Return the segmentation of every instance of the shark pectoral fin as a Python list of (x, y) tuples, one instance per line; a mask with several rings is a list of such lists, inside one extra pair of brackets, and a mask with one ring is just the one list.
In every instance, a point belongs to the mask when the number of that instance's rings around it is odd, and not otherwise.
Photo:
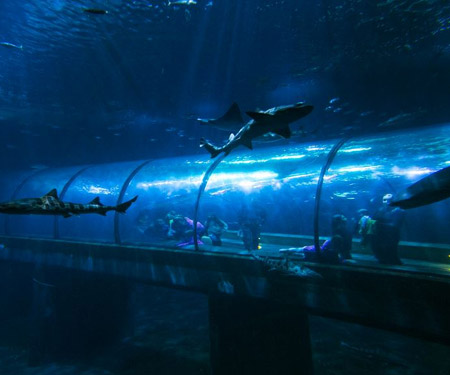
[(251, 139), (246, 139), (248, 140), (242, 140), (242, 145), (246, 146), (247, 147), (252, 150), (253, 148), (252, 142)]
[(259, 112), (254, 112), (248, 111), (250, 112), (246, 112), (248, 116), (255, 120), (256, 121), (263, 121), (269, 119), (273, 117), (273, 115), (265, 113)]
[(52, 190), (43, 196), (44, 197), (50, 196), (55, 198), (58, 199), (59, 199), (57, 194), (57, 190), (56, 189), (52, 189)]
[(65, 213), (63, 216), (64, 218), (68, 218), (73, 216), (73, 214), (69, 212)]
[(280, 129), (274, 130), (272, 130), (272, 132), (281, 136), (285, 138), (290, 138), (292, 134), (290, 129), (289, 126), (287, 126)]
[(97, 212), (99, 215), (106, 216), (106, 212), (104, 211), (101, 211)]
[(101, 206), (102, 206), (104, 205), (100, 202), (100, 198), (99, 197), (95, 197), (90, 203), (89, 201), (89, 204), (93, 204)]

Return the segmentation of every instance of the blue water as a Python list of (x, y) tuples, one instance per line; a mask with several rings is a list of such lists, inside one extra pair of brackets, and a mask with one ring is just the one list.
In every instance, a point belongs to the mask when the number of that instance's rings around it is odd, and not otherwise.
[[(311, 137), (324, 138), (337, 136), (343, 133), (364, 133), (393, 128), (407, 128), (449, 121), (448, 102), (450, 98), (450, 5), (443, 1), (325, 1), (198, 0), (196, 5), (182, 6), (168, 5), (167, 1), (80, 1), (46, 0), (21, 2), (12, 0), (3, 0), (0, 5), (0, 41), (22, 46), (22, 50), (0, 46), (0, 156), (7, 166), (66, 165), (201, 153), (197, 145), (201, 135), (221, 143), (229, 133), (200, 127), (192, 117), (219, 117), (234, 100), (245, 110), (264, 109), (303, 100), (315, 106), (315, 111), (301, 122), (306, 130), (320, 128)], [(85, 7), (104, 9), (109, 14), (99, 15), (82, 12)]]
[[(172, 209), (191, 218), (199, 181), (210, 160), (206, 151), (198, 146), (202, 136), (217, 144), (225, 143), (230, 132), (199, 124), (198, 118), (219, 118), (233, 102), (238, 103), (245, 121), (251, 119), (244, 113), (303, 101), (315, 107), (312, 113), (291, 126), (295, 136), (288, 140), (254, 143), (255, 150), (240, 148), (213, 175), (201, 205), (199, 218), (203, 223), (211, 212), (227, 220), (231, 231), (237, 231), (238, 208), (254, 201), (262, 204), (268, 214), (262, 232), (313, 236), (314, 194), (319, 170), (335, 139), (356, 136), (345, 146), (356, 153), (339, 153), (326, 178), (321, 209), (321, 235), (329, 235), (332, 215), (346, 214), (353, 229), (357, 209), (366, 208), (375, 213), (385, 193), (404, 188), (431, 172), (449, 166), (448, 125), (450, 121), (450, 2), (443, 0), (276, 0), (198, 0), (192, 4), (171, 4), (165, 0), (0, 0), (0, 201), (44, 194), (52, 188), (72, 187), (65, 197), (84, 204), (99, 194), (105, 203), (114, 205), (127, 177), (144, 161), (151, 160), (130, 184), (127, 194), (141, 197), (117, 226), (112, 215), (56, 220), (52, 217), (0, 216), (1, 234), (107, 242), (117, 241), (117, 233), (128, 243), (154, 243), (154, 239), (140, 232), (139, 215), (151, 212), (149, 220), (164, 216)], [(98, 286), (98, 295), (89, 289), (99, 281), (80, 277), (71, 285), (73, 274), (42, 273), (52, 281), (39, 284), (40, 267), (0, 262), (0, 374), (209, 374), (208, 300), (202, 295), (128, 283)], [(316, 374), (449, 374), (449, 345), (432, 343), (352, 324), (311, 317), (311, 337)], [(408, 213), (401, 240), (437, 244), (444, 250), (448, 248), (449, 200)], [(87, 328), (106, 332), (104, 336), (90, 337)], [(238, 251), (245, 250), (241, 238), (233, 241)], [(102, 10), (104, 14), (85, 13), (86, 8)], [(294, 154), (294, 160), (286, 161), (286, 149)], [(80, 310), (71, 311), (79, 296)], [(442, 134), (432, 130), (444, 123)], [(82, 314), (94, 317), (85, 321)]]

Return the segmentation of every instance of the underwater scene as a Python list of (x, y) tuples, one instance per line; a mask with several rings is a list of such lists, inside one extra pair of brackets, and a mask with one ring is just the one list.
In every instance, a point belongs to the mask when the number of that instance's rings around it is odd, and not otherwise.
[(47, 375), (238, 374), (347, 374), (450, 374), (450, 2), (443, 0), (134, 0), (0, 0), (0, 374)]

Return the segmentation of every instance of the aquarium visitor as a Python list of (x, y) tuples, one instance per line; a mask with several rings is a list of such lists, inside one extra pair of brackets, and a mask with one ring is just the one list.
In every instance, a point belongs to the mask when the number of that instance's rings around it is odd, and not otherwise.
[(219, 218), (215, 215), (210, 215), (207, 219), (205, 225), (204, 235), (210, 238), (213, 246), (222, 246), (222, 234), (228, 230), (228, 224), (224, 221)]
[(398, 246), (400, 238), (400, 232), (404, 219), (404, 210), (397, 207), (393, 207), (389, 205), (393, 198), (393, 194), (385, 194), (382, 201), (382, 205), (375, 214), (373, 218), (375, 221), (375, 228), (372, 245), (373, 252), (379, 263), (384, 264), (401, 265), (402, 263), (398, 255)]

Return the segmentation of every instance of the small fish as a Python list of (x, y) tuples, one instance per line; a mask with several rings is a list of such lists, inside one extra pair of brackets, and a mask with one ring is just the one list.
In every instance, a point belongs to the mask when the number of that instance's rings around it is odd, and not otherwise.
[(35, 278), (33, 278), (32, 281), (41, 286), (53, 288), (55, 287), (55, 285), (46, 283), (38, 280)]
[(193, 0), (179, 0), (177, 1), (168, 1), (168, 4), (169, 6), (174, 5), (196, 5), (197, 3), (197, 1)]
[(338, 97), (334, 97), (336, 98), (331, 98), (333, 99), (329, 100), (329, 104), (333, 104), (339, 101), (341, 99)]
[(387, 120), (383, 122), (378, 125), (379, 128), (389, 128), (402, 126), (414, 120), (417, 116), (417, 115), (421, 114), (421, 110), (417, 112), (413, 113), (401, 113), (395, 116), (391, 117)]
[(0, 45), (6, 47), (6, 48), (17, 49), (23, 50), (23, 45), (21, 45), (19, 46), (12, 43), (6, 42), (0, 42)]
[(108, 14), (108, 11), (103, 9), (91, 8), (85, 8), (84, 7), (83, 12), (92, 14), (103, 15)]
[(46, 165), (40, 164), (36, 164), (29, 167), (32, 169), (34, 169), (39, 170), (48, 168), (48, 166)]

